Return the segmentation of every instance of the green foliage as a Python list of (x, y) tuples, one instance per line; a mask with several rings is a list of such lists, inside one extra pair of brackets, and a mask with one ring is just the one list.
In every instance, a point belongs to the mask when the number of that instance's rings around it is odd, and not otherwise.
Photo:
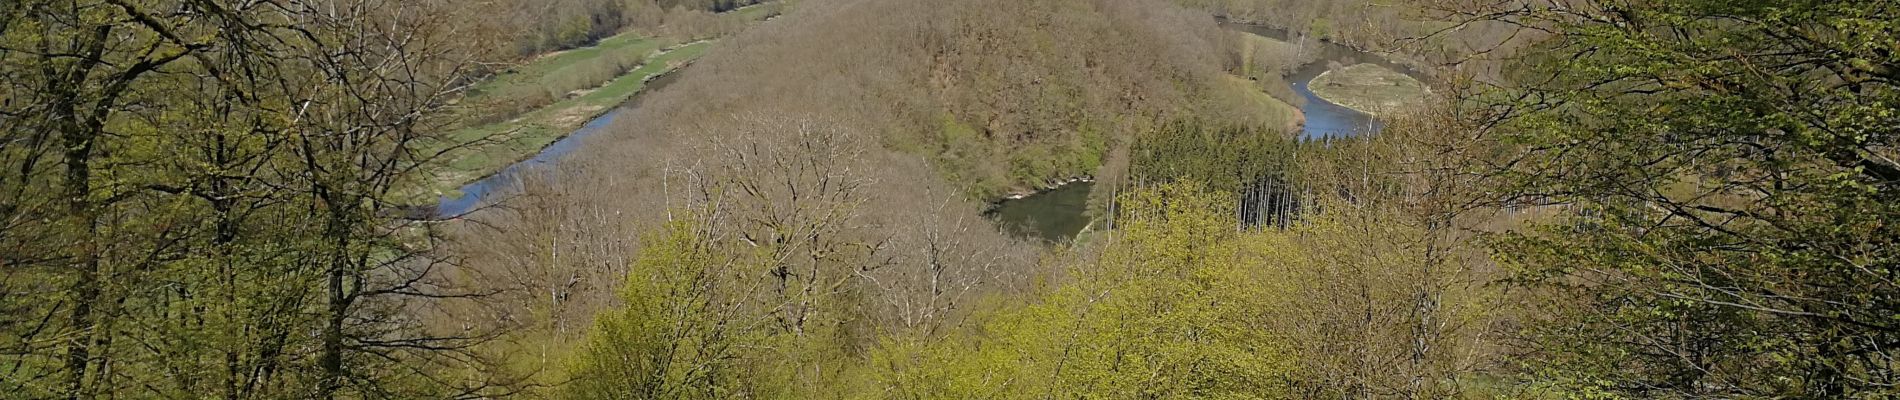
[(1403, 397), (1408, 398), (1453, 398), (1473, 394), (1459, 382), (1479, 377), (1487, 360), (1489, 327), (1504, 317), (1502, 306), (1509, 304), (1481, 269), (1489, 260), (1478, 246), (1434, 240), (1432, 228), (1390, 206), (1363, 207), (1332, 198), (1301, 214), (1299, 222), (1284, 229), (1264, 230), (1245, 236), (1247, 260), (1256, 266), (1269, 325), (1266, 329), (1284, 337), (1294, 363), (1293, 386), (1307, 398)]
[(905, 99), (895, 105), (920, 108), (892, 112), (914, 125), (895, 129), (902, 135), (915, 135), (894, 142), (912, 143), (968, 193), (980, 198), (995, 198), (1007, 192), (1041, 188), (1054, 180), (1095, 174), (1111, 152), (1162, 120), (1191, 114), (1221, 119), (1230, 109), (1254, 116), (1256, 110), (1237, 104), (1235, 96), (1215, 96), (1229, 89), (1216, 68), (1219, 32), (1203, 15), (1143, 0), (1099, 2), (1067, 0), (1042, 2), (971, 0), (911, 11), (916, 21), (933, 21), (916, 34), (879, 34), (900, 37), (888, 51), (906, 55), (906, 60), (868, 72), (881, 75), (886, 68), (904, 74), (903, 86), (871, 93)]
[(494, 123), (514, 118), (527, 111), (546, 106), (563, 99), (572, 91), (595, 88), (626, 73), (629, 69), (642, 64), (657, 51), (669, 44), (667, 40), (649, 37), (636, 33), (625, 33), (601, 40), (595, 45), (541, 56), (505, 71), (473, 87), (462, 101), (464, 118), (472, 125)]
[(433, 2), (370, 1), (336, 9), (298, 2), (258, 8), (226, 1), (28, 1), (0, 5), (0, 110), (1, 218), (10, 221), (0, 234), (0, 347), (0, 394), (25, 398), (260, 398), (453, 397), (485, 392), (486, 376), (445, 377), (474, 369), (480, 358), (461, 352), (484, 335), (471, 327), (449, 334), (421, 322), (416, 312), (461, 296), (427, 253), (433, 238), (428, 228), (397, 219), (391, 193), (431, 159), (418, 155), (442, 125), (445, 105), (485, 57), (483, 37), (453, 36), (447, 26), (468, 17), (461, 8)]
[[(672, 37), (684, 41), (707, 38), (730, 32), (719, 28), (776, 15), (778, 6), (744, 8), (762, 3), (756, 0), (544, 0), (523, 1), (511, 0), (481, 5), (484, 11), (499, 14), (489, 17), (506, 19), (497, 29), (514, 29), (512, 50), (519, 56), (528, 57), (569, 49), (583, 48), (620, 34), (637, 33), (647, 36), (659, 36), (663, 33), (689, 31), (697, 32)], [(718, 14), (736, 10), (743, 11), (722, 15)]]
[(1264, 300), (1253, 275), (1239, 259), (1227, 197), (1211, 193), (1192, 183), (1179, 183), (1124, 197), (1132, 218), (1098, 263), (1077, 266), (1069, 272), (1073, 279), (1027, 305), (995, 314), (979, 327), (926, 345), (894, 338), (874, 359), (873, 365), (890, 367), (879, 379), (901, 398), (1270, 398), (1283, 397), (1289, 366), (1284, 344), (1263, 329)]
[(1178, 121), (1150, 134), (1140, 136), (1136, 146), (1132, 175), (1143, 181), (1164, 182), (1176, 180), (1190, 180), (1202, 183), (1214, 192), (1237, 193), (1264, 180), (1274, 179), (1283, 180), (1290, 179), (1291, 164), (1295, 158), (1294, 153), (1305, 146), (1276, 131), (1255, 128), (1210, 126), (1190, 121)]
[(1547, 292), (1550, 317), (1527, 330), (1539, 353), (1528, 365), (1530, 376), (1585, 396), (1641, 397), (1886, 398), (1896, 395), (1895, 343), (1900, 343), (1900, 287), (1893, 278), (1900, 267), (1900, 163), (1894, 162), (1900, 121), (1900, 40), (1892, 2), (1754, 2), (1664, 1), (1630, 5), (1577, 17), (1536, 14), (1519, 21), (1563, 28), (1562, 32), (1533, 53), (1538, 66), (1522, 74), (1527, 98), (1542, 98), (1512, 123), (1508, 143), (1518, 146), (1502, 170), (1505, 193), (1573, 207), (1571, 216), (1543, 229), (1499, 238), (1500, 249), (1521, 271), (1521, 279)]
[(1010, 183), (1000, 171), (1003, 166), (990, 161), (993, 152), (999, 151), (992, 148), (993, 144), (984, 138), (974, 127), (961, 122), (951, 115), (941, 115), (939, 125), (940, 135), (937, 141), (935, 158), (939, 160), (939, 171), (948, 180), (955, 182), (967, 182), (974, 187), (974, 196), (981, 198), (1000, 197), (1005, 193)]
[[(770, 311), (743, 303), (766, 268), (750, 247), (717, 247), (699, 224), (673, 223), (643, 251), (621, 293), (624, 308), (603, 314), (569, 370), (574, 381), (562, 391), (570, 398), (792, 397), (899, 398), (1286, 398), (1292, 365), (1287, 344), (1266, 327), (1270, 297), (1260, 291), (1262, 275), (1243, 260), (1226, 197), (1207, 192), (1194, 183), (1179, 183), (1125, 197), (1133, 210), (1130, 224), (1111, 239), (1117, 244), (1098, 260), (1073, 267), (1068, 280), (1022, 303), (999, 298), (977, 322), (940, 333), (902, 330), (862, 330), (863, 322), (823, 323), (797, 334), (772, 327)], [(849, 292), (832, 302), (841, 311), (868, 299)]]
[[(608, 68), (614, 71), (628, 66), (620, 63), (639, 61), (630, 69), (602, 76), (606, 79), (582, 93), (557, 99), (537, 108), (509, 115), (507, 120), (490, 123), (479, 123), (482, 119), (467, 121), (475, 123), (450, 129), (441, 147), (459, 147), (445, 155), (450, 158), (431, 171), (434, 177), (411, 189), (407, 196), (410, 202), (432, 200), (440, 195), (534, 155), (551, 143), (562, 138), (587, 122), (621, 104), (646, 88), (652, 78), (672, 71), (704, 54), (714, 44), (709, 41), (684, 45), (657, 53), (644, 53), (629, 59), (607, 54), (595, 55), (615, 60), (610, 64), (595, 64), (585, 60), (563, 66), (558, 60), (531, 64), (524, 74), (539, 71), (561, 72), (573, 68)], [(559, 87), (572, 86), (552, 82), (572, 76), (548, 72), (549, 81), (494, 83), (500, 93), (525, 92), (538, 94)], [(515, 98), (497, 101), (498, 94), (482, 94), (466, 101), (522, 105), (530, 104)], [(651, 49), (652, 41), (638, 38), (624, 38), (636, 44), (624, 46), (622, 50)], [(500, 111), (477, 104), (474, 110), (464, 110), (464, 116)], [(503, 77), (503, 81), (526, 78)]]
[(687, 222), (674, 222), (665, 228), (656, 239), (652, 238), (632, 267), (620, 292), (621, 308), (601, 314), (569, 370), (573, 382), (564, 388), (565, 398), (594, 399), (727, 398), (738, 392), (737, 372), (744, 366), (735, 362), (741, 351), (740, 346), (756, 346), (762, 338), (750, 328), (723, 289), (737, 276), (745, 276), (747, 262), (714, 251), (713, 244), (697, 235), (704, 231)]

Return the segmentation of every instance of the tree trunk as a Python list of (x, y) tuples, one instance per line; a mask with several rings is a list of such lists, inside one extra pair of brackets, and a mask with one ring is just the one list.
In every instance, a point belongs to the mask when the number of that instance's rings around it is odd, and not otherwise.
[[(70, 248), (73, 252), (71, 258), (76, 273), (72, 289), (74, 304), (67, 323), (75, 333), (68, 344), (65, 365), (67, 373), (67, 397), (74, 399), (85, 397), (85, 381), (93, 356), (91, 352), (94, 338), (94, 310), (100, 298), (100, 263), (97, 245), (98, 224), (96, 210), (90, 199), (90, 157), (94, 142), (93, 132), (78, 121), (79, 117), (74, 110), (78, 105), (68, 103), (60, 108), (66, 132), (62, 136), (65, 149), (63, 162), (66, 168), (64, 183), (69, 217), (81, 231)], [(63, 98), (72, 99), (78, 95), (68, 92)]]
[[(321, 338), (321, 346), (319, 362), (320, 376), (317, 398), (333, 399), (343, 383), (344, 330), (349, 306), (349, 299), (346, 289), (346, 276), (350, 261), (348, 248), (350, 239), (347, 211), (339, 207), (341, 202), (326, 200), (333, 215), (327, 233), (334, 241), (327, 269), (326, 289), (327, 293), (326, 323)], [(325, 193), (325, 189), (319, 188), (317, 193)]]

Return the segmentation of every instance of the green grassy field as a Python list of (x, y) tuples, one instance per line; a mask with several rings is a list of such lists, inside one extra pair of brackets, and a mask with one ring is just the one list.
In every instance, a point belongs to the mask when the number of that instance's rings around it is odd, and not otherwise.
[(644, 37), (635, 33), (624, 33), (601, 40), (593, 46), (555, 52), (540, 56), (527, 63), (472, 88), (467, 101), (476, 102), (492, 101), (501, 96), (507, 96), (528, 88), (539, 89), (547, 86), (555, 80), (562, 79), (560, 75), (572, 73), (579, 69), (601, 64), (636, 63), (668, 44), (665, 40)]
[(1238, 40), (1238, 50), (1240, 54), (1242, 67), (1241, 76), (1254, 77), (1265, 74), (1279, 74), (1303, 64), (1305, 60), (1300, 59), (1301, 53), (1298, 46), (1291, 43), (1246, 32), (1231, 32)]
[(1238, 76), (1226, 75), (1222, 77), (1222, 86), (1229, 96), (1234, 96), (1238, 104), (1243, 105), (1246, 113), (1238, 119), (1260, 126), (1277, 127), (1295, 132), (1303, 121), (1303, 116), (1298, 108), (1269, 94), (1261, 86), (1260, 82)]
[[(713, 42), (696, 42), (654, 54), (658, 47), (654, 41), (621, 35), (603, 42), (602, 46), (565, 52), (544, 57), (508, 76), (492, 81), (493, 85), (531, 85), (535, 82), (560, 77), (563, 69), (586, 64), (590, 58), (611, 57), (617, 52), (638, 52), (647, 56), (640, 65), (596, 87), (578, 90), (553, 103), (502, 121), (461, 128), (447, 138), (446, 143), (485, 142), (481, 145), (458, 151), (415, 196), (421, 199), (453, 194), (460, 186), (533, 155), (542, 148), (596, 117), (622, 103), (646, 87), (647, 79), (679, 67), (703, 54)], [(491, 92), (482, 92), (476, 96), (487, 96)]]
[(1246, 32), (1233, 32), (1238, 39), (1238, 49), (1241, 60), (1241, 70), (1223, 77), (1221, 90), (1247, 108), (1243, 119), (1256, 125), (1278, 127), (1292, 131), (1297, 130), (1303, 120), (1300, 109), (1288, 101), (1297, 97), (1284, 81), (1283, 74), (1301, 64), (1298, 47), (1290, 43)]
[[(443, 140), (444, 146), (482, 142), (450, 153), (448, 160), (435, 170), (428, 181), (419, 183), (403, 197), (424, 203), (437, 196), (454, 195), (461, 186), (527, 158), (591, 120), (622, 103), (645, 88), (648, 79), (683, 65), (703, 54), (712, 44), (709, 40), (680, 45), (669, 39), (646, 37), (631, 31), (597, 41), (596, 45), (545, 54), (472, 87), (459, 104), (463, 105), (456, 118), (462, 124)], [(752, 23), (781, 14), (790, 8), (789, 2), (777, 1), (748, 6), (725, 13)]]
[(1373, 64), (1358, 64), (1322, 73), (1309, 84), (1309, 88), (1315, 95), (1337, 104), (1373, 115), (1391, 111), (1419, 101), (1429, 92), (1424, 84), (1402, 73)]

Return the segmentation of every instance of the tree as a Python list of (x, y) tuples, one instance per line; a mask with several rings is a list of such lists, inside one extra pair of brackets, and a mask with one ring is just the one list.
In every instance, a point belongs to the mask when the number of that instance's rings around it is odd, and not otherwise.
[(840, 362), (862, 323), (859, 276), (883, 266), (876, 237), (859, 230), (866, 180), (855, 136), (844, 128), (794, 118), (742, 117), (706, 131), (714, 157), (673, 172), (667, 184), (682, 187), (683, 207), (668, 211), (670, 225), (643, 245), (620, 296), (626, 307), (603, 315), (570, 370), (577, 380), (566, 395), (577, 398), (769, 397), (818, 392), (838, 378)]
[(1504, 276), (1480, 243), (1485, 231), (1509, 227), (1511, 216), (1487, 202), (1478, 171), (1467, 160), (1486, 155), (1491, 146), (1470, 133), (1482, 131), (1461, 117), (1470, 110), (1458, 102), (1428, 104), (1385, 117), (1386, 126), (1375, 135), (1360, 136), (1302, 149), (1293, 167), (1295, 208), (1287, 224), (1252, 235), (1247, 242), (1260, 263), (1276, 302), (1271, 307), (1273, 330), (1287, 339), (1300, 366), (1296, 385), (1306, 397), (1454, 398), (1485, 394), (1468, 383), (1500, 366), (1502, 343), (1494, 339), (1515, 316), (1515, 309), (1505, 302), (1498, 284)]
[(1259, 277), (1241, 259), (1228, 196), (1203, 190), (1190, 181), (1132, 192), (1121, 199), (1127, 218), (1098, 262), (1077, 265), (1069, 270), (1070, 279), (1025, 305), (988, 316), (982, 325), (936, 343), (895, 348), (877, 355), (874, 364), (891, 366), (879, 382), (892, 397), (913, 398), (1274, 398), (1286, 396), (1291, 360), (1282, 341), (1267, 329), (1265, 294), (1257, 291)]
[(702, 222), (684, 220), (671, 223), (644, 248), (639, 259), (630, 269), (626, 283), (620, 290), (621, 308), (602, 313), (570, 370), (574, 381), (564, 389), (568, 399), (728, 398), (744, 392), (741, 358), (747, 346), (758, 344), (765, 320), (749, 302), (750, 296), (763, 288), (754, 277), (763, 267), (756, 258), (730, 256), (710, 235), (712, 231)]
[(1522, 281), (1540, 290), (1553, 317), (1531, 327), (1526, 338), (1531, 379), (1577, 394), (1646, 397), (1878, 398), (1895, 395), (1900, 288), (1894, 278), (1900, 259), (1895, 220), (1900, 216), (1900, 162), (1896, 162), (1895, 124), (1900, 121), (1900, 58), (1892, 2), (1728, 2), (1688, 1), (1564, 3), (1516, 2), (1469, 9), (1471, 17), (1554, 34), (1524, 57), (1534, 65), (1513, 78), (1518, 84), (1492, 98), (1510, 119), (1496, 140), (1509, 146), (1494, 164), (1498, 190), (1520, 205), (1560, 205), (1575, 210), (1567, 219), (1502, 239), (1500, 251), (1520, 268)]
[(486, 55), (477, 39), (455, 36), (443, 2), (337, 1), (102, 1), (9, 1), (0, 15), (0, 74), (12, 78), (2, 85), (6, 163), (3, 247), (5, 320), (4, 390), (30, 397), (216, 396), (225, 398), (459, 396), (483, 390), (487, 380), (434, 380), (480, 362), (458, 352), (484, 333), (431, 331), (416, 318), (434, 300), (471, 295), (441, 285), (426, 229), (397, 219), (391, 193), (418, 180), (415, 170), (440, 154), (421, 150), (457, 147), (435, 143), (442, 111)]

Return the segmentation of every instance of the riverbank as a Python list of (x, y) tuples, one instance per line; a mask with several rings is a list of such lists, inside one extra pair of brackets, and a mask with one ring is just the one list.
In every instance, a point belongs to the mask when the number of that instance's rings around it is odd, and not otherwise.
[[(442, 141), (442, 148), (462, 147), (449, 152), (444, 162), (431, 172), (429, 181), (420, 183), (400, 197), (414, 204), (432, 203), (438, 199), (461, 197), (463, 188), (540, 155), (545, 149), (567, 138), (577, 129), (604, 116), (646, 89), (649, 82), (687, 65), (707, 51), (716, 39), (705, 39), (684, 43), (660, 37), (648, 37), (636, 32), (626, 32), (603, 39), (591, 46), (546, 53), (474, 86), (462, 101), (457, 119), (463, 124)], [(750, 24), (778, 17), (789, 7), (781, 1), (752, 4), (717, 15)]]
[(1064, 179), (1060, 179), (1044, 185), (1040, 188), (1035, 190), (1020, 190), (1012, 191), (1002, 198), (991, 202), (996, 204), (1012, 200), (1019, 200), (1039, 194), (1059, 189), (1065, 186), (1076, 183), (1093, 183), (1094, 179), (1090, 176), (1077, 176)]
[[(1313, 139), (1355, 135), (1379, 130), (1376, 115), (1422, 97), (1429, 92), (1429, 78), (1408, 65), (1388, 59), (1382, 54), (1368, 52), (1346, 45), (1323, 40), (1305, 40), (1295, 47), (1288, 41), (1293, 33), (1270, 26), (1227, 21), (1222, 23), (1224, 28), (1247, 33), (1279, 45), (1293, 46), (1299, 65), (1282, 78), (1301, 99), (1299, 109), (1304, 118), (1299, 137)], [(1360, 66), (1346, 69), (1344, 74), (1334, 71), (1334, 66)]]
[(1235, 97), (1234, 104), (1241, 104), (1245, 111), (1236, 115), (1237, 119), (1256, 126), (1276, 127), (1290, 131), (1298, 131), (1305, 123), (1305, 114), (1299, 107), (1269, 91), (1264, 85), (1285, 85), (1284, 80), (1270, 80), (1265, 82), (1234, 75), (1222, 75), (1223, 87), (1228, 89), (1229, 95)]
[(460, 187), (502, 170), (508, 166), (533, 157), (543, 148), (566, 137), (575, 129), (611, 110), (643, 90), (652, 79), (688, 64), (709, 49), (713, 41), (699, 41), (653, 52), (640, 65), (597, 87), (575, 91), (565, 99), (505, 121), (461, 129), (451, 134), (451, 143), (483, 143), (460, 151), (458, 156), (448, 161), (432, 175), (433, 180), (416, 196), (419, 200), (458, 196)]

